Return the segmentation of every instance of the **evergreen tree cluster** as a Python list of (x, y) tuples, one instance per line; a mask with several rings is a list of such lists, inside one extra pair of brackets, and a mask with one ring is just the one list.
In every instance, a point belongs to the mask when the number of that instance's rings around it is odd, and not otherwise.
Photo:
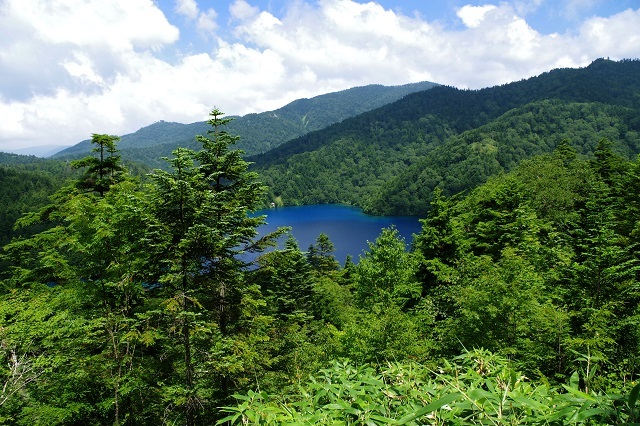
[(440, 189), (433, 193), (430, 212), (409, 251), (395, 228), (385, 229), (360, 258), (341, 267), (333, 255), (334, 246), (324, 233), (304, 252), (290, 235), (282, 248), (266, 251), (286, 229), (260, 237), (256, 230), (265, 218), (248, 214), (259, 207), (266, 190), (233, 146), (237, 138), (226, 131), (227, 118), (214, 109), (199, 150), (176, 149), (166, 170), (155, 170), (144, 184), (131, 177), (121, 164), (113, 137), (95, 134), (96, 156), (75, 164), (85, 171), (51, 197), (49, 204), (20, 218), (17, 227), (45, 224), (44, 229), (12, 240), (3, 250), (4, 265), (0, 303), (0, 423), (63, 425), (88, 424), (478, 424), (615, 424), (638, 421), (640, 330), (638, 270), (640, 160), (628, 161), (603, 137), (586, 161), (564, 140), (552, 153), (532, 158), (463, 195), (448, 197)]

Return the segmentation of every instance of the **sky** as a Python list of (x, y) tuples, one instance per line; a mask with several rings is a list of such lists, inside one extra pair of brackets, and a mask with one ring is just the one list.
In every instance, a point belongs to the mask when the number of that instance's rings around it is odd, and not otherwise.
[(426, 80), (462, 88), (476, 89), (521, 80), (559, 67), (583, 67), (600, 57), (615, 59), (640, 58), (640, 0), (417, 0), (411, 1), (311, 0), (0, 0), (0, 152), (48, 145), (69, 146), (90, 138), (92, 133), (127, 134), (160, 120), (188, 123), (205, 120), (214, 107), (232, 116), (278, 109), (291, 101), (369, 84), (398, 85)]

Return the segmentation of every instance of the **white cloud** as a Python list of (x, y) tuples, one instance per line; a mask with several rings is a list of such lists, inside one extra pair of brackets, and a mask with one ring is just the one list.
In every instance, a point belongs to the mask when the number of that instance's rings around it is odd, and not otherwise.
[(518, 8), (507, 3), (460, 9), (457, 15), (466, 23), (463, 29), (446, 28), (416, 16), (408, 17), (375, 4), (345, 0), (321, 0), (316, 3), (292, 1), (283, 16), (276, 16), (243, 0), (235, 0), (230, 7), (232, 29), (222, 32), (216, 27), (217, 13), (211, 9), (193, 14), (192, 2), (183, 2), (186, 12), (198, 18), (190, 23), (214, 38), (207, 48), (169, 62), (167, 49), (178, 49), (176, 43), (180, 34), (151, 0), (1, 0), (0, 28), (6, 29), (0, 41), (0, 148), (47, 144), (73, 144), (95, 133), (125, 134), (157, 120), (188, 122), (206, 119), (208, 111), (215, 106), (233, 115), (275, 109), (295, 99), (372, 83), (393, 85), (426, 80), (462, 87), (479, 88), (525, 78), (556, 67), (583, 66), (598, 57), (640, 57), (640, 11), (629, 10), (607, 18), (592, 18), (582, 23), (578, 32), (563, 34), (543, 35), (532, 29)]
[(205, 12), (201, 12), (197, 20), (197, 28), (202, 32), (206, 34), (214, 34), (218, 28), (216, 20), (218, 15), (214, 9), (209, 9)]
[(248, 4), (245, 0), (235, 0), (230, 6), (229, 8), (231, 16), (234, 18), (243, 20), (252, 18), (260, 13), (260, 9), (256, 6), (252, 6)]
[(5, 20), (8, 17), (23, 28), (29, 28), (40, 41), (50, 44), (60, 44), (67, 43), (78, 46), (107, 46), (113, 49), (127, 49), (133, 47), (158, 47), (163, 44), (174, 42), (178, 37), (178, 29), (170, 24), (159, 9), (155, 8), (151, 0), (113, 0), (109, 1), (93, 0), (67, 0), (63, 2), (54, 0), (39, 1), (29, 0), (5, 0)]
[(195, 23), (198, 30), (204, 36), (215, 34), (218, 27), (216, 20), (218, 15), (214, 8), (210, 8), (205, 11), (201, 11), (198, 4), (195, 0), (175, 0), (176, 4), (175, 8), (176, 12), (186, 17)]
[(103, 78), (94, 71), (94, 66), (90, 58), (79, 52), (74, 52), (75, 61), (68, 60), (62, 63), (64, 67), (71, 76), (90, 83), (100, 84), (104, 83)]
[(629, 9), (620, 13), (607, 18), (592, 18), (583, 23), (580, 29), (580, 33), (579, 40), (584, 44), (592, 48), (593, 53), (602, 56), (610, 56), (629, 58), (640, 56), (638, 47), (640, 46), (640, 9), (634, 11)]
[(1, 3), (0, 25), (4, 33), (0, 40), (0, 107), (3, 118), (0, 122), (0, 149), (23, 140), (25, 144), (63, 143), (69, 144), (87, 137), (91, 132), (90, 128), (105, 127), (102, 123), (113, 125), (123, 118), (114, 119), (101, 108), (95, 108), (93, 112), (88, 107), (111, 91), (120, 77), (135, 74), (135, 68), (129, 59), (140, 55), (150, 57), (150, 53), (139, 54), (134, 52), (155, 52), (178, 39), (179, 30), (168, 22), (163, 13), (149, 0), (67, 0), (63, 1), (7, 0)]
[(176, 12), (187, 17), (188, 18), (193, 20), (197, 19), (199, 12), (198, 5), (195, 0), (176, 0), (176, 4), (175, 8)]
[(457, 12), (458, 16), (468, 28), (477, 28), (481, 24), (484, 19), (486, 14), (493, 10), (497, 8), (495, 5), (489, 5), (477, 6), (467, 5), (460, 8)]

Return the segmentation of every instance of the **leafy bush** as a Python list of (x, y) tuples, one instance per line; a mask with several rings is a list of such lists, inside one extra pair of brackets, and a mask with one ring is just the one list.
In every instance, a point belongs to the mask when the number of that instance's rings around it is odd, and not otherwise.
[(512, 425), (617, 424), (638, 421), (639, 411), (636, 407), (640, 385), (636, 385), (627, 397), (586, 393), (580, 388), (578, 373), (572, 376), (569, 384), (554, 388), (545, 383), (535, 383), (511, 367), (509, 361), (484, 350), (469, 351), (433, 369), (419, 364), (393, 363), (380, 370), (367, 366), (357, 367), (347, 360), (337, 361), (301, 386), (297, 394), (286, 397), (279, 397), (251, 391), (244, 395), (235, 395), (238, 405), (221, 409), (229, 415), (216, 424), (292, 425), (331, 424), (360, 425), (445, 425)]

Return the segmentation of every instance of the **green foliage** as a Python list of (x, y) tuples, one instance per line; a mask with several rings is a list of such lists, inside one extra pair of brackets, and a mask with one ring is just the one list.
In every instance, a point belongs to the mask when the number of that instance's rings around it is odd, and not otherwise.
[(434, 324), (433, 318), (427, 313), (404, 312), (394, 305), (383, 307), (376, 305), (363, 310), (349, 310), (349, 316), (347, 320), (342, 326), (342, 333), (338, 336), (342, 347), (341, 354), (360, 363), (382, 364), (388, 360), (421, 359), (427, 359), (433, 356), (436, 352), (431, 336), (431, 330)]
[(76, 169), (81, 168), (86, 168), (85, 172), (76, 185), (79, 189), (87, 191), (95, 191), (102, 197), (105, 192), (109, 190), (110, 186), (120, 181), (124, 178), (124, 168), (121, 164), (119, 155), (116, 147), (119, 137), (110, 135), (100, 134), (93, 134), (91, 143), (97, 145), (92, 151), (98, 154), (98, 157), (90, 156), (71, 162), (71, 166)]
[[(274, 161), (298, 195), (320, 197), (328, 190), (338, 199), (346, 193), (371, 201), (385, 194), (367, 184), (394, 188), (404, 171), (420, 172), (415, 188), (399, 188), (384, 201), (395, 209), (410, 206), (430, 211), (409, 251), (395, 229), (385, 229), (355, 264), (349, 258), (342, 269), (333, 255), (333, 243), (322, 233), (305, 254), (291, 237), (282, 248), (263, 253), (285, 230), (261, 237), (256, 233), (265, 218), (248, 214), (262, 204), (266, 190), (235, 146), (238, 138), (227, 132), (228, 119), (214, 109), (207, 134), (196, 139), (203, 149), (181, 148), (142, 185), (120, 173), (113, 137), (95, 135), (103, 156), (88, 161), (85, 176), (60, 189), (16, 222), (25, 233), (5, 246), (1, 257), (5, 266), (0, 295), (0, 423), (11, 424), (351, 424), (638, 424), (640, 329), (638, 159), (631, 163), (624, 158), (637, 151), (637, 96), (592, 84), (616, 74), (633, 94), (638, 78), (627, 74), (638, 64), (598, 61), (585, 70), (558, 71), (513, 85), (473, 92), (440, 87), (432, 95), (416, 94), (392, 106), (307, 136), (307, 144), (286, 144), (281, 151), (333, 164), (342, 160), (323, 140), (336, 135), (335, 144), (351, 153), (341, 184), (323, 168), (297, 169), (285, 160)], [(10, 183), (24, 177), (42, 178), (42, 162), (12, 158), (5, 175)], [(287, 172), (303, 175), (309, 187), (300, 188)], [(359, 126), (364, 126), (371, 144), (359, 146)], [(313, 184), (315, 173), (328, 179), (325, 186)], [(555, 99), (543, 99), (552, 87)], [(448, 196), (456, 188), (468, 191)]]
[(311, 244), (307, 253), (307, 259), (312, 269), (322, 275), (337, 271), (339, 268), (339, 263), (333, 255), (335, 247), (326, 234), (320, 233), (316, 240), (316, 244)]
[[(204, 371), (197, 365), (205, 365), (210, 362), (206, 351), (210, 345), (208, 337), (228, 338), (235, 327), (240, 332), (239, 341), (254, 338), (251, 321), (259, 321), (261, 317), (246, 319), (245, 309), (253, 310), (262, 303), (261, 296), (243, 282), (242, 271), (245, 265), (239, 255), (262, 250), (272, 244), (281, 231), (256, 240), (256, 228), (264, 222), (264, 216), (250, 217), (247, 213), (256, 207), (263, 190), (254, 173), (247, 171), (248, 165), (241, 157), (240, 151), (230, 149), (237, 139), (223, 128), (230, 120), (222, 118), (223, 113), (215, 109), (211, 113), (209, 136), (197, 136), (204, 149), (196, 152), (183, 148), (174, 151), (174, 158), (170, 159), (171, 171), (157, 170), (151, 177), (151, 209), (155, 222), (149, 229), (148, 237), (151, 241), (150, 279), (160, 285), (161, 316), (169, 331), (167, 337), (179, 350), (182, 360), (174, 360), (174, 369), (182, 375), (182, 386), (175, 381), (162, 389), (168, 403), (182, 408), (185, 423), (192, 426), (199, 412), (211, 402), (211, 389), (205, 387)], [(221, 372), (222, 388), (228, 387), (229, 373)], [(241, 356), (241, 362), (252, 363), (251, 359)]]
[(443, 361), (434, 370), (419, 364), (392, 363), (378, 369), (370, 367), (357, 367), (347, 361), (335, 362), (332, 367), (323, 370), (301, 386), (299, 391), (285, 399), (263, 393), (250, 392), (244, 395), (235, 395), (239, 404), (223, 408), (229, 415), (216, 423), (273, 425), (290, 424), (408, 425), (431, 424), (448, 424), (467, 425), (476, 424), (509, 425), (613, 424), (636, 420), (637, 385), (627, 397), (601, 395), (580, 391), (575, 379), (559, 388), (531, 383), (524, 375), (516, 370), (504, 359), (485, 351), (472, 351), (455, 358), (453, 362)]
[(624, 171), (632, 166), (611, 155), (600, 156), (615, 161), (615, 173), (602, 173), (601, 160), (583, 161), (573, 158), (565, 143), (556, 153), (526, 161), (511, 173), (493, 178), (464, 197), (447, 199), (435, 192), (432, 213), (424, 222), (423, 231), (413, 244), (420, 257), (418, 274), (423, 286), (423, 295), (433, 302), (433, 311), (436, 319), (434, 336), (440, 343), (441, 354), (456, 354), (460, 347), (483, 347), (513, 359), (528, 374), (542, 375), (552, 379), (565, 377), (571, 369), (579, 370), (581, 363), (572, 353), (590, 354), (600, 373), (589, 385), (602, 390), (613, 384), (604, 377), (636, 377), (637, 361), (633, 353), (638, 351), (638, 334), (631, 324), (636, 324), (638, 258), (630, 236), (619, 232), (628, 228), (620, 186), (628, 181)]
[(0, 155), (0, 185), (3, 189), (0, 193), (0, 244), (5, 245), (15, 236), (21, 235), (25, 236), (33, 232), (43, 231), (43, 227), (39, 226), (29, 229), (14, 230), (14, 223), (23, 213), (36, 210), (48, 203), (48, 198), (68, 180), (74, 175), (74, 171), (60, 161), (40, 161), (35, 159), (27, 161), (21, 156), (16, 156), (19, 160), (10, 155), (7, 159)]
[[(266, 304), (258, 289), (243, 280), (245, 263), (238, 255), (264, 250), (279, 233), (256, 239), (256, 228), (265, 218), (247, 215), (255, 207), (263, 189), (238, 152), (228, 149), (235, 139), (219, 127), (227, 122), (213, 111), (211, 138), (201, 137), (202, 151), (177, 150), (173, 173), (159, 171), (142, 193), (135, 182), (120, 178), (109, 159), (115, 148), (108, 137), (98, 148), (109, 154), (92, 161), (85, 177), (80, 180), (80, 186), (71, 185), (59, 190), (45, 207), (20, 219), (19, 226), (47, 223), (49, 228), (28, 238), (14, 240), (5, 247), (4, 258), (10, 266), (3, 303), (44, 317), (32, 322), (46, 324), (52, 314), (37, 305), (41, 294), (64, 294), (75, 303), (49, 303), (77, 327), (63, 336), (55, 331), (48, 336), (46, 347), (32, 355), (26, 347), (7, 349), (10, 369), (6, 372), (7, 408), (0, 411), (6, 418), (39, 424), (64, 424), (91, 423), (138, 424), (142, 418), (150, 424), (179, 420), (193, 425), (199, 415), (211, 410), (215, 400), (224, 399), (231, 387), (247, 385), (246, 377), (262, 373), (270, 361), (259, 359), (260, 344), (267, 341), (272, 319), (261, 312)], [(64, 368), (42, 372), (32, 369), (29, 359), (40, 360), (65, 350), (67, 343), (75, 349), (66, 351)], [(7, 313), (6, 331), (28, 338), (28, 333), (19, 331), (32, 320), (14, 313)], [(25, 298), (19, 305), (10, 295), (20, 290)], [(86, 179), (93, 183), (84, 192)]]
[(353, 283), (356, 298), (361, 307), (379, 305), (387, 307), (392, 304), (401, 308), (407, 307), (416, 302), (421, 295), (421, 285), (414, 277), (415, 265), (415, 257), (406, 252), (406, 243), (395, 228), (388, 228), (383, 230), (375, 242), (369, 244), (369, 249), (354, 268), (353, 275)]
[(268, 305), (274, 314), (280, 316), (287, 316), (310, 313), (313, 294), (313, 282), (311, 272), (311, 265), (307, 262), (307, 258), (300, 250), (297, 243), (290, 235), (285, 244), (284, 250), (277, 250), (264, 254), (258, 261), (259, 268), (256, 273), (256, 279), (268, 300)]

